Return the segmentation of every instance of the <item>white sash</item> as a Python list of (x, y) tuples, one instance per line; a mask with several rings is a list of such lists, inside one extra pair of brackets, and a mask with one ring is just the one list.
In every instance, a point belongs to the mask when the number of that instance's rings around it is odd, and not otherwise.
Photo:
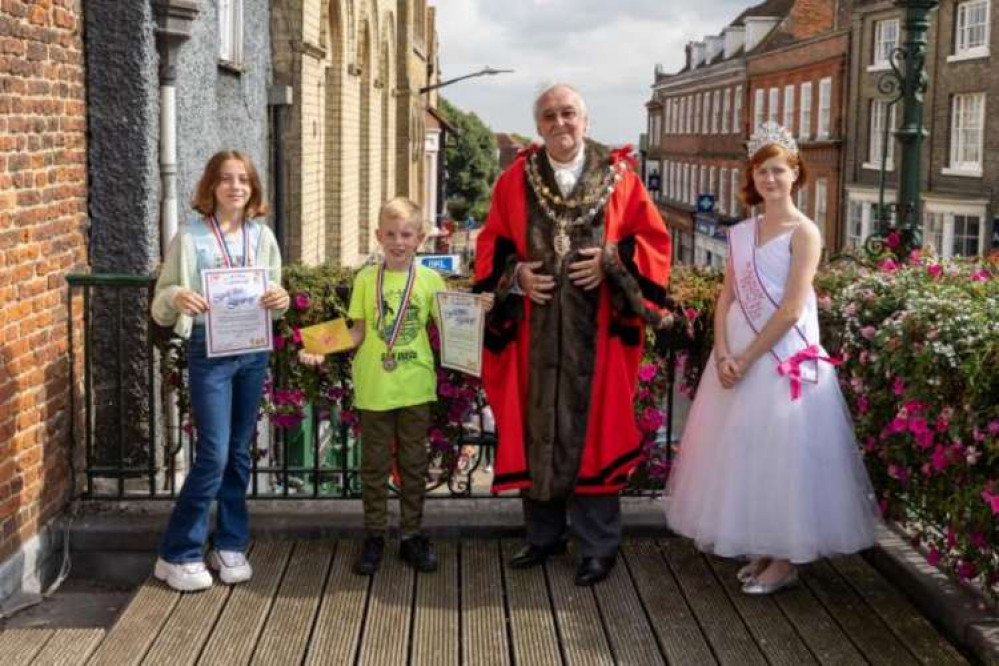
[[(758, 334), (778, 309), (783, 293), (776, 298), (761, 277), (757, 263), (758, 223), (754, 217), (730, 228), (728, 242), (734, 277), (734, 291), (740, 307), (752, 329)], [(810, 340), (805, 333), (804, 316), (769, 350), (777, 365), (777, 371), (790, 377), (792, 385), (792, 400), (800, 395), (801, 380), (816, 383), (818, 379), (818, 361), (829, 360), (821, 355), (818, 339)]]

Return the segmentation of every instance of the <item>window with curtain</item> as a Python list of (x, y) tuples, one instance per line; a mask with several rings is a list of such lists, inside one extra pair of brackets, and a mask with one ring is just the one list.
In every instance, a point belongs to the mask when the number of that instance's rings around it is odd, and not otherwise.
[(219, 38), (219, 59), (224, 63), (237, 66), (242, 65), (243, 59), (242, 0), (218, 0)]
[(831, 99), (832, 79), (829, 77), (822, 79), (819, 84), (818, 123), (817, 132), (818, 139), (823, 140), (829, 138), (831, 127)]
[(955, 15), (955, 32), (954, 55), (968, 57), (983, 56), (988, 55), (989, 45), (989, 21), (990, 4), (989, 0), (970, 0), (957, 4)]
[(755, 90), (754, 97), (754, 109), (753, 107), (754, 121), (752, 131), (753, 132), (763, 124), (765, 120), (765, 91), (761, 88)]
[(798, 131), (798, 138), (806, 140), (811, 138), (812, 115), (812, 95), (813, 83), (810, 81), (801, 84), (800, 89), (800, 112)]
[(733, 112), (731, 130), (734, 133), (739, 133), (741, 126), (741, 117), (743, 109), (743, 90), (742, 86), (737, 86), (735, 90), (733, 102)]
[(973, 93), (969, 94), (954, 95), (952, 99), (951, 122), (951, 131), (950, 170), (979, 175), (982, 171), (984, 116), (985, 112), (985, 93)]
[(893, 170), (893, 162), (895, 138), (889, 135), (886, 145), (884, 134), (887, 126), (889, 132), (896, 127), (896, 119), (897, 105), (890, 105), (884, 100), (870, 100), (869, 157), (869, 165), (880, 170), (883, 160), (885, 169)]
[(899, 19), (887, 19), (874, 22), (874, 32), (873, 49), (871, 65), (876, 68), (885, 68), (890, 67), (890, 61), (892, 57), (892, 53), (897, 45), (899, 33)]

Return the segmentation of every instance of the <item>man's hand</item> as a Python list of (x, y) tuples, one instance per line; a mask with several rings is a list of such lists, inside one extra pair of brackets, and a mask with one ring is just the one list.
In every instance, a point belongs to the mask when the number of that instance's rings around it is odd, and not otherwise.
[(209, 307), (209, 302), (202, 296), (193, 290), (181, 288), (173, 297), (173, 306), (182, 313), (188, 315), (197, 315), (208, 311)]
[(550, 301), (555, 285), (554, 277), (537, 271), (544, 265), (542, 261), (533, 262), (520, 264), (518, 268), (518, 283), (522, 291), (535, 303), (543, 305)]
[(484, 312), (488, 313), (493, 308), (495, 301), (495, 297), (493, 293), (487, 293), (489, 292), (479, 294), (480, 300), (482, 304)]
[(580, 250), (579, 254), (589, 257), (570, 264), (568, 275), (573, 284), (585, 290), (591, 290), (597, 287), (603, 280), (604, 275), (602, 263), (602, 249), (597, 246)]
[(277, 286), (271, 286), (265, 292), (261, 298), (261, 303), (263, 307), (269, 310), (278, 309), (285, 309), (289, 306), (290, 298), (287, 292), (283, 287)]

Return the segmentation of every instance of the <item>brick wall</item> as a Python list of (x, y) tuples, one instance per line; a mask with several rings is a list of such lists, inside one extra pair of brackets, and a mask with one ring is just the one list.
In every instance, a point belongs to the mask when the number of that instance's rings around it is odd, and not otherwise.
[(0, 0), (0, 304), (0, 458), (0, 563), (7, 559), (65, 504), (69, 489), (68, 461), (65, 448), (68, 424), (68, 355), (65, 275), (85, 265), (86, 180), (84, 67), (81, 0)]

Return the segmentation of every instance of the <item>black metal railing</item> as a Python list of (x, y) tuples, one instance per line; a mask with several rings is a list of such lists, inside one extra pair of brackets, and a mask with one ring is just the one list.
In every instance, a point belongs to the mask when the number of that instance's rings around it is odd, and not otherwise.
[[(186, 382), (185, 364), (167, 356), (185, 354), (184, 343), (151, 322), (148, 316), (155, 280), (148, 275), (69, 275), (69, 306), (70, 406), (73, 416), (69, 433), (74, 459), (84, 458), (84, 499), (173, 499), (196, 453), (188, 406), (178, 399)], [(360, 449), (351, 424), (342, 418), (339, 404), (308, 405), (304, 420), (297, 428), (276, 428), (265, 416), (251, 444), (251, 471), (249, 497), (264, 499), (340, 499), (360, 497)], [(488, 427), (487, 406), (480, 394), (470, 417), (460, 427), (448, 461), (433, 455), (427, 483), (428, 498), (488, 497), (496, 442), (494, 428)], [(677, 428), (674, 422), (675, 352), (669, 349), (665, 423), (657, 436), (668, 454)], [(640, 486), (627, 489), (629, 494), (655, 493), (655, 488)], [(340, 377), (348, 376), (344, 365)]]

